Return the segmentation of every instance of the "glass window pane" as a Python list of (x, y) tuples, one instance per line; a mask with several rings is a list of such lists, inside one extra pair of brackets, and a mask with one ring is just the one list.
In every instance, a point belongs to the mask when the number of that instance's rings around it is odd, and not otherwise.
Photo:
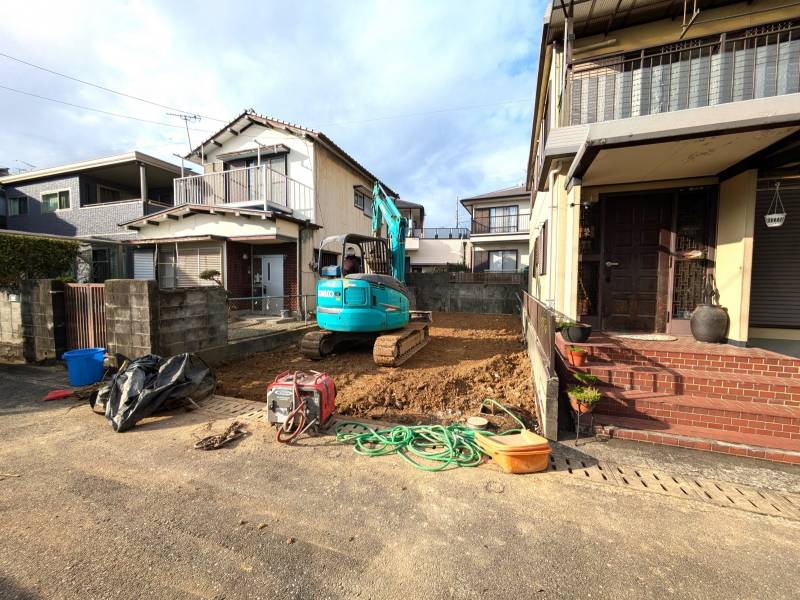
[(505, 251), (503, 254), (502, 267), (504, 271), (515, 271), (517, 267), (517, 259), (516, 252), (512, 251)]
[(59, 194), (55, 193), (42, 194), (42, 213), (48, 213), (57, 210), (58, 206), (58, 195)]
[(70, 191), (67, 190), (59, 192), (58, 197), (58, 203), (59, 209), (68, 209), (70, 205), (69, 198), (69, 192)]
[(502, 270), (502, 264), (503, 260), (501, 251), (493, 251), (489, 253), (490, 260), (489, 269), (492, 271), (498, 271)]

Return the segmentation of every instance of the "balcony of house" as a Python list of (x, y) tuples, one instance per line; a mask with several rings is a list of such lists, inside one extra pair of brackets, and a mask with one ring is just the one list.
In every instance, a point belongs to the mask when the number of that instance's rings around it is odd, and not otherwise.
[(449, 240), (468, 240), (470, 234), (468, 228), (462, 227), (442, 227), (438, 228), (411, 228), (407, 231), (406, 238), (406, 251), (418, 251), (425, 240), (440, 240), (444, 241)]
[(475, 209), (470, 229), (471, 238), (513, 240), (527, 240), (529, 232), (530, 211), (521, 211), (515, 206), (486, 209)]
[(578, 125), (662, 113), (796, 93), (800, 92), (800, 22), (789, 21), (633, 51), (612, 56), (575, 61), (569, 68), (567, 95), (569, 103), (565, 125)]
[(289, 213), (298, 218), (314, 220), (314, 189), (265, 165), (259, 165), (179, 178), (174, 181), (174, 191), (175, 205), (188, 204), (221, 205), (233, 207), (261, 208)]

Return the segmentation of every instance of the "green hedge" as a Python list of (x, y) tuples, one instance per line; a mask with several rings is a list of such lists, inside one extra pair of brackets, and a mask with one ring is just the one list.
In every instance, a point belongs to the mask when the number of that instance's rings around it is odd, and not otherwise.
[(78, 241), (47, 238), (41, 237), (4, 234), (0, 231), (0, 288), (17, 288), (24, 279), (47, 278), (56, 278), (69, 274), (77, 257), (80, 245)]

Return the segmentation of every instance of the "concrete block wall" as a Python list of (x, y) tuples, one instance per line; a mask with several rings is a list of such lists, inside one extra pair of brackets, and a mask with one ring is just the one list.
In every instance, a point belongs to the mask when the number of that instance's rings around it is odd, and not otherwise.
[(64, 289), (64, 285), (61, 281), (45, 279), (41, 280), (25, 280), (21, 287), (21, 315), (24, 344), (24, 359), (30, 362), (38, 362), (58, 359), (66, 348), (66, 323)]
[(217, 287), (200, 287), (196, 288), (181, 288), (158, 291), (158, 353), (165, 357), (184, 352), (195, 352), (204, 349), (228, 344), (228, 320), (227, 297), (225, 290)]
[(22, 307), (20, 295), (0, 290), (0, 362), (17, 362), (24, 359), (24, 340), (22, 326)]
[(158, 341), (158, 289), (156, 281), (150, 280), (113, 279), (105, 281), (105, 308), (107, 347), (109, 352), (118, 353), (130, 358), (135, 358), (152, 353), (157, 353)]
[(185, 352), (196, 352), (200, 350), (226, 345), (228, 341), (228, 314), (225, 290), (215, 287), (184, 288), (159, 290), (155, 281), (147, 280), (107, 280), (106, 285), (106, 297), (105, 302), (107, 345), (110, 352), (123, 354), (131, 359), (152, 353), (166, 357)]
[(457, 282), (450, 280), (450, 273), (408, 273), (407, 278), (407, 285), (411, 288), (416, 299), (416, 309), (421, 310), (494, 314), (520, 314), (518, 295), (522, 289), (518, 284)]

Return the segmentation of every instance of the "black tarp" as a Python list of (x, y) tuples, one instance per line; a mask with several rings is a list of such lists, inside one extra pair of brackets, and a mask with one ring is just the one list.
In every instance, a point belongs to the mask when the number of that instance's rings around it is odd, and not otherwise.
[(114, 431), (121, 432), (131, 428), (140, 420), (151, 415), (160, 409), (168, 409), (186, 405), (188, 398), (196, 402), (213, 394), (216, 384), (215, 376), (209, 367), (198, 357), (192, 354), (184, 353), (165, 359), (156, 355), (147, 355), (136, 359), (126, 364), (105, 384), (98, 390), (95, 403), (104, 406), (106, 417), (110, 422)]

